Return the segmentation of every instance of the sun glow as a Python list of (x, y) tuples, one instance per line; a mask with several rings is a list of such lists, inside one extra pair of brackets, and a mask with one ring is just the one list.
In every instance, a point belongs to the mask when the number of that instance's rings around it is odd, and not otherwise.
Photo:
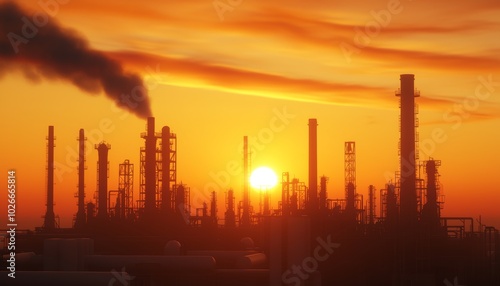
[(260, 190), (266, 190), (272, 188), (276, 185), (278, 181), (277, 177), (275, 173), (271, 168), (267, 167), (259, 167), (253, 171), (250, 177), (250, 183), (253, 188)]

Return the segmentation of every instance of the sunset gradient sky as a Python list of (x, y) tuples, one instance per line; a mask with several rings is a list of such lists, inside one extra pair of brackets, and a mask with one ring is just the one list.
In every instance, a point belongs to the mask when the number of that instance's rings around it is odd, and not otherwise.
[[(384, 0), (358, 1), (317, 0), (313, 1), (212, 0), (180, 1), (120, 1), (68, 0), (59, 2), (43, 0), (39, 3), (52, 2), (50, 22), (74, 30), (88, 41), (90, 47), (121, 63), (126, 70), (141, 75), (149, 91), (152, 112), (156, 119), (158, 133), (163, 125), (168, 125), (178, 137), (178, 180), (190, 186), (193, 207), (198, 207), (212, 188), (218, 190), (219, 218), (223, 218), (225, 190), (234, 188), (238, 202), (242, 197), (242, 143), (244, 134), (249, 136), (253, 152), (252, 167), (269, 166), (279, 174), (285, 171), (307, 183), (307, 119), (318, 119), (318, 174), (329, 177), (328, 198), (344, 197), (343, 142), (357, 141), (357, 190), (366, 196), (369, 184), (381, 190), (390, 178), (386, 175), (398, 169), (398, 99), (393, 93), (399, 86), (399, 74), (415, 73), (415, 86), (419, 90), (421, 161), (430, 157), (443, 161), (439, 170), (445, 199), (444, 216), (482, 217), (484, 223), (500, 227), (500, 168), (498, 164), (500, 157), (500, 2), (495, 0), (461, 1)], [(17, 216), (20, 229), (42, 226), (45, 211), (47, 126), (55, 125), (56, 145), (55, 213), (60, 216), (61, 227), (70, 227), (76, 210), (77, 170), (75, 161), (78, 131), (81, 127), (87, 131), (88, 147), (103, 140), (111, 144), (109, 189), (117, 189), (118, 164), (128, 158), (136, 167), (135, 199), (139, 191), (139, 148), (145, 145), (139, 134), (145, 131), (145, 120), (119, 108), (100, 91), (90, 94), (63, 80), (41, 76), (31, 72), (29, 61), (16, 68), (5, 68), (0, 56), (1, 129), (0, 180), (5, 187), (9, 168), (17, 171)], [(86, 163), (86, 200), (92, 200), (96, 185), (97, 151), (89, 147)], [(37, 1), (16, 1), (31, 14), (45, 10)], [(7, 219), (7, 195), (0, 202), (0, 229), (5, 226)], [(278, 186), (270, 197), (275, 207), (279, 198)], [(435, 132), (443, 133), (439, 140), (432, 137)], [(254, 194), (253, 204), (258, 209), (258, 197)]]

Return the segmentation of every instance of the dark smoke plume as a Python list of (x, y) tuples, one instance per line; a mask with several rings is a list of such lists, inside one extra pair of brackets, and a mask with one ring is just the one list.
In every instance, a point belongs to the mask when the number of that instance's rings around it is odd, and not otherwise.
[(41, 9), (32, 15), (23, 10), (13, 2), (0, 3), (0, 75), (12, 70), (21, 70), (29, 79), (36, 80), (40, 78), (53, 79), (61, 79), (70, 82), (85, 91), (94, 94), (104, 90), (107, 96), (120, 106), (142, 118), (152, 116), (147, 91), (142, 79), (138, 74), (126, 73), (120, 63), (108, 57), (102, 52), (90, 48), (88, 42), (75, 32), (64, 28), (57, 24), (50, 9)]

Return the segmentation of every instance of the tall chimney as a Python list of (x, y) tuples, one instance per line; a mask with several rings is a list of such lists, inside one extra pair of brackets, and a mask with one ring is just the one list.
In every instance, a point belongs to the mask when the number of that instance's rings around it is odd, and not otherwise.
[(49, 231), (55, 229), (56, 226), (55, 221), (55, 217), (53, 209), (54, 200), (53, 202), (54, 194), (54, 149), (55, 145), (54, 143), (55, 139), (54, 134), (54, 126), (49, 126), (48, 131), (48, 136), (47, 141), (48, 139), (47, 152), (47, 194), (46, 213), (44, 219), (44, 229)]
[(107, 189), (108, 181), (108, 152), (110, 148), (110, 145), (102, 142), (94, 147), (98, 150), (98, 209), (97, 218), (101, 220), (105, 220), (108, 218), (107, 209), (107, 197), (108, 193)]
[(78, 163), (79, 161), (78, 170), (78, 195), (77, 193), (78, 201), (78, 209), (75, 224), (75, 228), (80, 228), (85, 225), (86, 221), (85, 206), (85, 192), (84, 190), (85, 186), (84, 182), (85, 164), (85, 138), (84, 129), (79, 129), (79, 136), (78, 140), (79, 144), (79, 156)]
[(309, 119), (309, 179), (308, 202), (309, 209), (312, 213), (318, 209), (317, 178), (317, 119)]
[(240, 226), (249, 226), (250, 224), (250, 214), (249, 207), (250, 209), (249, 194), (249, 175), (248, 148), (248, 137), (244, 135), (244, 151), (244, 178), (243, 201), (243, 212), (240, 224), (242, 225)]
[(145, 213), (149, 215), (155, 212), (156, 206), (156, 147), (155, 124), (155, 117), (148, 117), (147, 122), (147, 133), (145, 137), (145, 191)]
[(162, 202), (162, 211), (166, 212), (171, 210), (171, 201), (170, 178), (170, 129), (167, 125), (162, 128), (162, 179), (161, 177), (162, 182), (162, 186), (161, 190), (162, 198), (161, 196)]
[(400, 158), (400, 205), (401, 223), (411, 228), (417, 221), (417, 209), (416, 186), (416, 155), (415, 140), (416, 136), (415, 129), (415, 97), (420, 95), (415, 94), (414, 83), (414, 74), (402, 74), (400, 77), (400, 92), (395, 95), (400, 96), (400, 117), (401, 115), (400, 138), (401, 149)]

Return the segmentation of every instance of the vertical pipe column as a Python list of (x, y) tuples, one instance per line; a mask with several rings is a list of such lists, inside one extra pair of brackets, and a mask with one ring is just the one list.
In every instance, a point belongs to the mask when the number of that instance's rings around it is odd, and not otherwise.
[(107, 209), (107, 196), (108, 190), (107, 192), (108, 168), (108, 150), (110, 149), (110, 145), (103, 142), (96, 146), (96, 148), (98, 151), (98, 211), (97, 216), (100, 220), (104, 220), (108, 218)]
[(368, 212), (368, 220), (370, 225), (372, 225), (374, 224), (375, 214), (375, 187), (372, 185), (370, 185), (369, 188), (369, 193)]
[(313, 212), (318, 209), (317, 186), (317, 124), (317, 119), (309, 119), (309, 180), (308, 199), (309, 211)]
[(400, 181), (400, 189), (401, 223), (410, 227), (415, 224), (417, 220), (417, 207), (416, 188), (415, 143), (415, 109), (414, 74), (403, 74), (400, 76), (401, 86), (401, 94), (400, 92), (401, 108), (400, 112), (401, 118), (401, 144), (400, 167), (401, 176)]
[(148, 215), (154, 213), (156, 206), (156, 148), (155, 125), (155, 117), (148, 117), (147, 122), (147, 133), (145, 137), (145, 202), (145, 211)]
[(249, 226), (250, 224), (249, 201), (249, 188), (248, 184), (249, 184), (248, 155), (248, 137), (244, 135), (244, 151), (244, 179), (243, 200), (243, 212), (240, 224), (241, 223), (242, 226)]
[(171, 201), (170, 178), (170, 129), (167, 125), (162, 128), (162, 179), (161, 177), (162, 183), (162, 211), (171, 211)]
[(322, 176), (320, 179), (320, 185), (319, 204), (319, 209), (323, 211), (326, 210), (327, 206), (327, 182), (328, 178), (326, 176)]
[(55, 141), (54, 134), (54, 126), (49, 126), (48, 131), (48, 136), (47, 141), (48, 139), (47, 152), (47, 197), (46, 212), (44, 220), (44, 229), (49, 230), (53, 230), (55, 227), (55, 217), (53, 209), (54, 185), (54, 146), (55, 148), (54, 139)]
[(76, 228), (79, 228), (85, 225), (86, 220), (85, 209), (85, 189), (84, 191), (85, 185), (84, 181), (85, 167), (85, 138), (84, 129), (79, 129), (79, 136), (78, 140), (79, 144), (78, 175), (78, 208), (75, 225)]

